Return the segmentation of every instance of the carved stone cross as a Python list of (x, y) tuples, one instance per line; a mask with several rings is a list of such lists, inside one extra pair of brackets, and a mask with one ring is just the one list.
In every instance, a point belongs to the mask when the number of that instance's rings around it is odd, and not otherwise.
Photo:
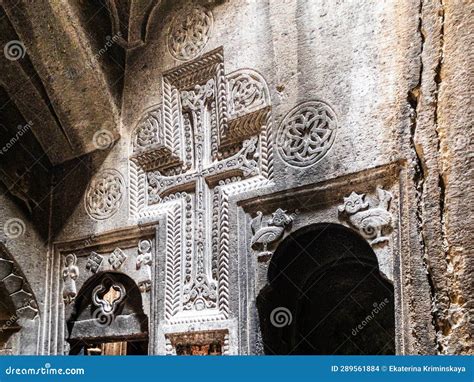
[[(198, 59), (165, 73), (163, 79), (163, 127), (160, 139), (155, 139), (149, 150), (156, 154), (153, 158), (141, 149), (132, 159), (146, 170), (153, 164), (154, 171), (147, 172), (148, 184), (148, 204), (165, 203), (172, 198), (180, 198), (184, 200), (185, 233), (182, 240), (185, 248), (183, 255), (184, 275), (179, 279), (183, 285), (178, 308), (173, 291), (166, 296), (172, 300), (167, 306), (172, 306), (167, 315), (172, 316), (178, 313), (212, 311), (227, 313), (228, 283), (228, 254), (218, 242), (220, 231), (228, 222), (228, 211), (221, 211), (227, 195), (223, 195), (221, 187), (254, 177), (268, 175), (268, 153), (267, 134), (263, 142), (259, 137), (269, 123), (268, 91), (262, 78), (253, 71), (238, 72), (228, 76), (224, 75), (222, 50), (216, 50)], [(141, 124), (148, 129), (155, 124), (149, 122)], [(171, 271), (173, 267), (167, 267), (167, 280)], [(179, 290), (171, 286), (170, 290)]]
[(212, 161), (211, 141), (210, 110), (209, 104), (216, 92), (214, 79), (210, 79), (204, 86), (196, 85), (193, 90), (182, 91), (180, 95), (183, 114), (183, 120), (190, 124), (194, 143), (192, 148), (186, 147), (192, 158), (192, 168), (187, 173), (171, 176), (164, 176), (158, 171), (150, 173), (148, 178), (151, 191), (149, 195), (152, 201), (158, 201), (163, 197), (172, 193), (181, 192), (194, 192), (194, 203), (193, 209), (195, 222), (194, 231), (194, 245), (195, 261), (193, 272), (192, 283), (184, 287), (184, 310), (194, 309), (199, 311), (209, 308), (216, 308), (217, 298), (217, 281), (212, 278), (210, 265), (211, 251), (211, 232), (212, 208), (211, 201), (213, 193), (212, 189), (217, 185), (216, 180), (230, 178), (240, 173), (245, 177), (258, 174), (258, 164), (255, 159), (257, 147), (257, 137), (245, 141), (242, 148), (236, 155), (224, 160)]

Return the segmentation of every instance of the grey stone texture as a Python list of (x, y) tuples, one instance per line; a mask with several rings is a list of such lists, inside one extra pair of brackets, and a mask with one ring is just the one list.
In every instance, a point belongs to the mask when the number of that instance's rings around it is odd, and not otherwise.
[[(311, 225), (330, 224), (346, 226), (372, 246), (381, 273), (394, 287), (396, 354), (473, 354), (473, 299), (472, 144), (472, 4), (468, 1), (341, 1), (311, 0), (165, 1), (110, 1), (108, 6), (72, 1), (4, 1), (0, 7), (0, 41), (3, 48), (12, 40), (23, 43), (24, 55), (18, 59), (0, 57), (0, 90), (5, 123), (0, 120), (2, 146), (17, 135), (11, 124), (31, 125), (27, 133), (1, 152), (0, 241), (0, 321), (10, 329), (0, 331), (0, 354), (68, 354), (72, 340), (102, 341), (117, 338), (148, 338), (150, 354), (177, 354), (180, 344), (191, 343), (201, 347), (217, 340), (223, 354), (262, 354), (263, 347), (256, 299), (268, 284), (268, 270), (277, 247), (295, 232)], [(127, 294), (123, 311), (111, 313), (94, 303), (92, 290), (104, 277), (111, 277), (113, 285)], [(308, 134), (298, 134), (297, 125), (301, 123)], [(114, 321), (100, 327), (100, 318)], [(346, 204), (360, 201), (359, 210)]]

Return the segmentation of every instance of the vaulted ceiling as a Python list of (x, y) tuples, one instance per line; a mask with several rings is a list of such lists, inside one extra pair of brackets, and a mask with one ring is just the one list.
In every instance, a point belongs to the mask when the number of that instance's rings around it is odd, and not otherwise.
[[(0, 0), (0, 193), (9, 195), (40, 226), (46, 230), (44, 222), (52, 208), (50, 195), (65, 172), (70, 173), (76, 162), (83, 164), (87, 160), (108, 155), (101, 142), (104, 138), (112, 143), (120, 139), (120, 116), (127, 52), (146, 45), (149, 22), (153, 17), (159, 19), (158, 13), (165, 12), (178, 3), (174, 0)], [(86, 183), (91, 175), (90, 166), (86, 166), (79, 173), (82, 183)], [(205, 3), (219, 3), (223, 0), (192, 0)], [(56, 192), (56, 197), (62, 204), (61, 193)], [(78, 187), (77, 200), (83, 190)]]
[(66, 166), (75, 158), (90, 154), (102, 147), (98, 147), (97, 137), (101, 135), (112, 142), (120, 138), (120, 110), (127, 50), (136, 48), (145, 44), (147, 24), (152, 12), (162, 0), (0, 0), (0, 116), (0, 180), (5, 184), (1, 186), (28, 212), (42, 206), (44, 211), (50, 207), (45, 205), (50, 186), (50, 174), (56, 166)]

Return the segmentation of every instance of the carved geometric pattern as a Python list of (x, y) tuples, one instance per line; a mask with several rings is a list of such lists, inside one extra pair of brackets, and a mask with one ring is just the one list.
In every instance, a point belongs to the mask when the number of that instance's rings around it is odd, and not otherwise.
[(211, 11), (201, 6), (195, 6), (193, 7), (188, 7), (180, 11), (173, 20), (169, 30), (167, 42), (169, 51), (173, 57), (179, 60), (188, 60), (197, 56), (203, 49), (209, 38), (213, 22), (213, 16)]
[(182, 212), (179, 204), (174, 204), (167, 215), (166, 262), (166, 290), (165, 315), (168, 320), (178, 312), (180, 305), (180, 299), (181, 253), (181, 245), (182, 241), (181, 232), (181, 216)]
[(85, 197), (85, 207), (87, 212), (92, 218), (100, 220), (106, 219), (114, 215), (119, 209), (124, 199), (125, 187), (125, 182), (121, 174), (117, 170), (111, 169), (106, 169), (94, 176), (89, 185)]
[(146, 180), (146, 173), (143, 168), (138, 165), (132, 160), (129, 162), (130, 176), (129, 206), (130, 215), (133, 217), (137, 217), (140, 213), (146, 203), (146, 189), (147, 185)]
[(268, 179), (273, 179), (273, 127), (271, 119), (271, 111), (267, 109), (266, 114), (265, 121), (262, 125), (260, 137), (261, 143), (260, 147), (260, 151), (261, 171), (263, 176)]
[[(214, 354), (229, 355), (229, 334), (227, 330), (211, 330), (213, 331), (195, 332), (172, 333), (166, 335), (166, 351), (167, 355), (203, 355)], [(212, 350), (217, 351), (212, 354)]]
[(86, 269), (92, 272), (93, 273), (97, 273), (102, 263), (104, 258), (100, 255), (95, 252), (92, 252), (89, 256), (86, 265)]
[(120, 248), (116, 248), (111, 254), (108, 260), (109, 262), (112, 266), (114, 270), (118, 270), (120, 268), (127, 258), (125, 254)]
[(229, 75), (227, 81), (228, 85), (229, 103), (229, 113), (230, 117), (238, 116), (242, 114), (246, 114), (269, 105), (270, 103), (268, 91), (265, 81), (260, 74), (252, 70), (245, 69), (234, 72)]
[[(216, 187), (215, 210), (219, 212), (215, 217), (218, 223), (215, 230), (218, 237), (218, 262), (217, 260), (218, 265), (216, 279), (219, 280), (218, 286), (219, 288), (218, 292), (219, 298), (218, 302), (220, 310), (226, 319), (229, 317), (229, 299), (230, 295), (229, 286), (229, 265), (230, 260), (229, 243), (229, 236), (230, 232), (229, 221), (229, 207), (228, 196), (220, 187)], [(226, 182), (221, 182), (222, 184)]]
[(337, 125), (336, 115), (329, 105), (320, 101), (309, 101), (295, 107), (284, 118), (280, 125), (277, 138), (278, 152), (283, 161), (291, 165), (299, 167), (307, 167), (313, 165), (324, 157), (331, 147), (336, 137)]
[(146, 149), (151, 146), (157, 144), (161, 142), (160, 135), (162, 131), (161, 116), (161, 105), (156, 105), (146, 112), (138, 124), (132, 135), (132, 143), (133, 153)]

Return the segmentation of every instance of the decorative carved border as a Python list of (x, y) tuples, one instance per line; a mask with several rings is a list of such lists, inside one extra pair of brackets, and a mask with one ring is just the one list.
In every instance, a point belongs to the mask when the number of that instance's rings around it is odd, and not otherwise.
[[(51, 311), (46, 312), (45, 320), (49, 321), (50, 328), (46, 338), (47, 354), (62, 354), (67, 351), (68, 347), (65, 336), (66, 330), (66, 320), (72, 312), (73, 304), (64, 304), (61, 299), (64, 286), (63, 273), (65, 257), (72, 253), (78, 258), (77, 266), (82, 274), (75, 287), (78, 291), (94, 273), (90, 272), (86, 273), (85, 262), (89, 254), (94, 253), (103, 258), (98, 272), (122, 272), (136, 282), (138, 288), (142, 284), (142, 294), (144, 311), (148, 318), (149, 322), (154, 322), (156, 313), (152, 306), (154, 295), (153, 288), (148, 292), (146, 281), (150, 282), (155, 279), (153, 270), (155, 266), (151, 267), (147, 259), (146, 248), (142, 246), (140, 252), (139, 245), (140, 241), (152, 240), (154, 244), (151, 255), (154, 263), (156, 258), (156, 222), (143, 225), (118, 229), (97, 235), (85, 236), (68, 241), (55, 242), (49, 260), (48, 278), (51, 282), (48, 290), (45, 304), (52, 307)], [(136, 256), (128, 257), (118, 270), (114, 269), (115, 259), (113, 255), (118, 253), (117, 248), (126, 253), (132, 251)], [(150, 350), (153, 342), (154, 332), (150, 326)]]
[[(246, 304), (255, 304), (255, 300), (261, 289), (266, 285), (268, 268), (270, 257), (261, 262), (251, 248), (250, 221), (257, 211), (262, 211), (264, 216), (270, 216), (278, 207), (290, 212), (298, 209), (298, 216), (293, 225), (291, 232), (315, 223), (337, 223), (356, 229), (346, 219), (340, 216), (338, 208), (344, 201), (344, 197), (354, 191), (360, 195), (364, 192), (370, 200), (368, 210), (380, 208), (380, 197), (387, 196), (376, 191), (379, 186), (390, 193), (391, 201), (389, 208), (392, 220), (393, 230), (383, 241), (372, 245), (379, 261), (380, 270), (394, 283), (395, 297), (395, 324), (398, 331), (403, 332), (408, 318), (403, 313), (404, 282), (403, 278), (404, 270), (400, 268), (404, 261), (402, 257), (400, 215), (402, 211), (401, 189), (404, 177), (403, 172), (405, 168), (403, 162), (394, 162), (358, 172), (290, 189), (285, 188), (284, 185), (270, 185), (265, 194), (248, 193), (236, 195), (232, 201), (242, 208), (239, 221), (240, 230), (234, 237), (239, 239), (239, 263), (248, 264), (239, 270), (239, 275), (246, 274), (239, 282), (252, 287), (242, 291), (239, 297), (242, 305), (239, 320), (241, 339), (241, 353), (253, 353), (258, 351), (254, 344), (259, 334), (258, 319), (256, 315), (256, 307), (249, 309)], [(396, 343), (397, 353), (404, 353), (406, 338), (397, 338)], [(273, 248), (291, 233), (286, 232), (277, 242), (272, 243)], [(250, 265), (245, 261), (248, 257), (252, 259)]]

